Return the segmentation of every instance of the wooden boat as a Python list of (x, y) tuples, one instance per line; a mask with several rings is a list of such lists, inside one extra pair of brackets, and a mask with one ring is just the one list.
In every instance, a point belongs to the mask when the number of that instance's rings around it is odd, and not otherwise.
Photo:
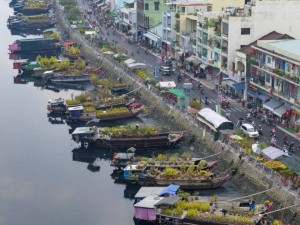
[[(89, 107), (85, 108), (83, 106), (69, 107), (68, 110), (70, 114), (69, 116), (69, 120), (73, 122), (77, 122), (88, 121), (95, 118), (99, 119), (101, 121), (111, 121), (125, 119), (133, 118), (143, 112), (144, 106), (138, 104), (138, 107), (132, 108), (131, 105), (128, 107), (122, 107), (109, 109), (97, 110), (90, 111), (89, 112)], [(114, 111), (114, 110), (118, 110), (119, 111)]]
[(61, 51), (61, 46), (57, 44), (54, 38), (34, 38), (30, 39), (24, 39), (16, 40), (13, 44), (9, 45), (9, 51), (13, 53), (38, 53), (53, 52), (57, 52)]
[(40, 14), (42, 15), (26, 16), (22, 15), (18, 15), (14, 17), (10, 17), (7, 22), (7, 25), (9, 29), (14, 30), (28, 30), (35, 29), (33, 30), (40, 29), (46, 29), (54, 27), (55, 23), (54, 21), (45, 14)]
[(46, 71), (43, 73), (43, 77), (47, 82), (54, 83), (75, 83), (86, 82), (90, 82), (90, 76), (89, 74), (73, 75), (64, 74), (60, 74), (52, 70), (53, 71)]
[(73, 131), (72, 135), (72, 139), (78, 143), (81, 142), (82, 145), (90, 145), (95, 146), (101, 148), (115, 148), (119, 150), (125, 150), (131, 147), (138, 149), (153, 148), (168, 148), (173, 146), (179, 143), (184, 137), (185, 133), (184, 131), (174, 132), (159, 132), (154, 134), (140, 133), (138, 135), (133, 133), (131, 136), (124, 134), (119, 135), (115, 135), (107, 134), (107, 130), (114, 129), (112, 128), (108, 128), (86, 127), (78, 127)]
[(224, 183), (228, 181), (231, 176), (229, 175), (231, 174), (220, 174), (222, 175), (207, 177), (185, 177), (169, 179), (158, 176), (152, 177), (148, 176), (142, 177), (140, 177), (137, 183), (142, 186), (167, 186), (173, 183), (179, 185), (183, 189), (193, 189), (197, 190), (204, 189), (213, 189), (221, 187)]
[(172, 168), (179, 169), (183, 167), (187, 168), (191, 166), (198, 168), (199, 163), (201, 166), (201, 170), (205, 170), (209, 171), (213, 169), (217, 165), (218, 161), (207, 162), (199, 158), (178, 158), (174, 161), (165, 160), (163, 161), (152, 158), (148, 158), (144, 159), (145, 158), (138, 159), (134, 158), (134, 153), (118, 153), (114, 155), (112, 160), (111, 165), (120, 168), (125, 168), (120, 172), (118, 173), (119, 177), (115, 177), (121, 182), (131, 184), (137, 184), (140, 178), (144, 176), (149, 170), (161, 171), (167, 168)]
[(47, 105), (47, 109), (49, 112), (49, 114), (65, 114), (66, 108), (66, 106), (64, 102), (64, 99), (60, 98), (55, 98), (57, 99), (49, 99)]

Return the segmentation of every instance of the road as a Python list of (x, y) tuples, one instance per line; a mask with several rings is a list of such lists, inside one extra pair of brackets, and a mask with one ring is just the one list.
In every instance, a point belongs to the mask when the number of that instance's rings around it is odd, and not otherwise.
[[(105, 39), (110, 43), (114, 43), (121, 44), (127, 51), (131, 58), (135, 59), (138, 62), (147, 64), (147, 69), (152, 72), (154, 67), (164, 65), (161, 61), (159, 56), (151, 53), (146, 54), (143, 48), (136, 44), (129, 44), (127, 40), (128, 36), (127, 37), (119, 31), (115, 32), (115, 35), (112, 34), (112, 28), (106, 28), (103, 26), (101, 26), (102, 32), (101, 36), (105, 41)], [(236, 100), (228, 98), (230, 105), (229, 109), (222, 109), (222, 116), (229, 112), (231, 116), (231, 121), (236, 125), (239, 118), (246, 118), (246, 114), (250, 111), (246, 107), (242, 107), (242, 103), (238, 103)], [(208, 107), (214, 110), (216, 105), (218, 102), (218, 97), (217, 93), (213, 91), (207, 86), (204, 85), (204, 94), (200, 94), (197, 89), (193, 91), (193, 98), (200, 99), (204, 100), (205, 97), (208, 97), (210, 103)], [(273, 127), (269, 126), (266, 124), (255, 118), (252, 118), (255, 122), (256, 125), (262, 125), (263, 131), (263, 135), (258, 138), (258, 142), (264, 142), (268, 145), (270, 145), (270, 132)], [(298, 155), (295, 158), (299, 159), (299, 166), (300, 164), (300, 151), (297, 151), (298, 147), (300, 144), (299, 138), (289, 133), (287, 133), (289, 136), (289, 143), (293, 141), (295, 144), (295, 153), (289, 153), (293, 156)], [(283, 138), (286, 134), (283, 129), (284, 128), (277, 127), (276, 130), (277, 146), (282, 147), (283, 145)], [(167, 81), (174, 80), (179, 88), (182, 84), (177, 82), (177, 76), (182, 72), (177, 70), (172, 76), (165, 76), (162, 78), (156, 78), (159, 79), (164, 79), (162, 80)], [(89, 7), (86, 3), (82, 3), (81, 0), (78, 0), (81, 8), (83, 11)], [(197, 87), (200, 82), (205, 83), (198, 79), (194, 79), (194, 86)], [(101, 15), (92, 15), (92, 21), (97, 17), (101, 19)], [(139, 49), (139, 53), (137, 53), (138, 47)]]

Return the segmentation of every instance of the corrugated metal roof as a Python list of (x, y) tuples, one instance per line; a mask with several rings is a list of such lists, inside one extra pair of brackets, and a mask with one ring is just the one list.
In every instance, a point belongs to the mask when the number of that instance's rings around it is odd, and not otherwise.
[(143, 198), (151, 196), (159, 196), (160, 192), (166, 187), (141, 187), (139, 191), (136, 193), (135, 198)]
[(165, 197), (157, 203), (156, 202), (155, 206), (164, 205), (174, 205), (174, 204), (182, 199), (182, 197), (178, 196), (171, 196), (169, 197)]
[(155, 208), (155, 206), (159, 201), (163, 199), (163, 197), (160, 197), (151, 196), (147, 197), (142, 200), (134, 205), (134, 207), (145, 208)]

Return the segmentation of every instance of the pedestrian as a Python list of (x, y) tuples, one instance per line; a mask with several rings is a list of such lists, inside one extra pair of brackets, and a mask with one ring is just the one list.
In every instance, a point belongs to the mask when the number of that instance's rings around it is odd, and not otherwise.
[(215, 203), (210, 203), (210, 211), (213, 215), (216, 210), (216, 206)]
[(221, 146), (222, 152), (225, 148), (225, 143), (224, 139), (221, 143)]
[(223, 209), (221, 210), (223, 217), (225, 217), (228, 211), (226, 209)]

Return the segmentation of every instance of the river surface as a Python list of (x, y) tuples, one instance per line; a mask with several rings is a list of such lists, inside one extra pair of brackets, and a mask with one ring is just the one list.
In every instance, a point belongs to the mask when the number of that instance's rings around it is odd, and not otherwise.
[[(13, 77), (17, 75), (18, 71), (13, 69), (12, 60), (9, 60), (8, 47), (14, 40), (23, 38), (19, 36), (12, 36), (6, 26), (6, 22), (9, 15), (13, 15), (12, 9), (8, 7), (9, 2), (2, 0), (0, 4), (1, 11), (0, 20), (1, 41), (0, 46), (0, 66), (1, 70), (0, 81), (0, 93), (2, 104), (0, 111), (0, 126), (1, 130), (0, 141), (0, 225), (52, 225), (57, 224), (72, 225), (76, 224), (85, 225), (133, 225), (133, 201), (124, 197), (132, 197), (135, 192), (123, 185), (115, 184), (110, 175), (114, 170), (109, 164), (110, 154), (93, 154), (73, 154), (73, 150), (79, 146), (72, 141), (69, 132), (69, 127), (63, 123), (51, 124), (48, 120), (46, 106), (48, 98), (58, 97), (69, 98), (80, 93), (81, 91), (61, 89), (59, 93), (44, 89), (37, 83), (30, 82), (26, 84), (13, 84)], [(92, 172), (87, 169), (88, 163), (96, 160), (97, 165), (101, 166), (100, 172)], [(229, 183), (225, 188), (217, 190), (221, 192), (236, 195), (236, 189)]]

